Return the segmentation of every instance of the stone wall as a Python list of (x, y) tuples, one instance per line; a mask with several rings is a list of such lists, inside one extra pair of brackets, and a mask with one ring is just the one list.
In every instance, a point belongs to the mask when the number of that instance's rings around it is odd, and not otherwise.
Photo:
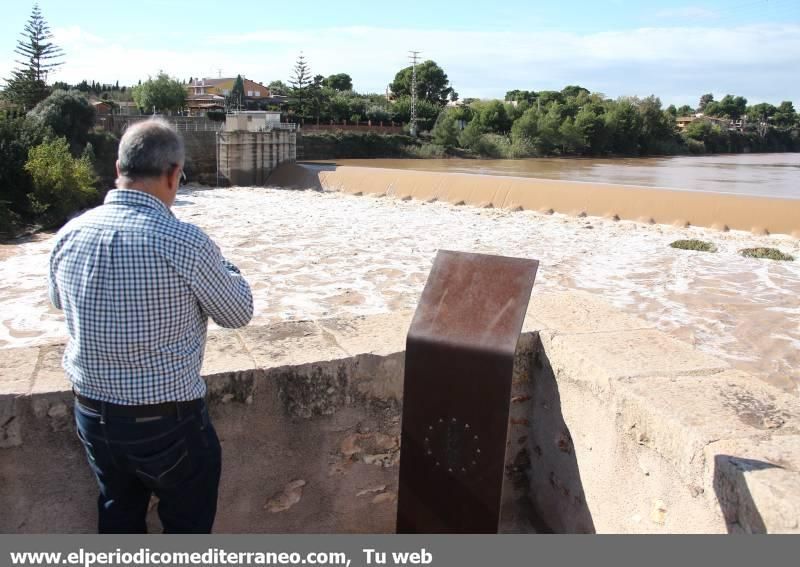
[(181, 133), (184, 139), (186, 149), (185, 172), (189, 181), (202, 183), (208, 185), (217, 185), (217, 131), (187, 131)]
[[(583, 293), (534, 294), (516, 356), (509, 425), (502, 530), (510, 533), (531, 531), (641, 533), (704, 532), (800, 532), (800, 401), (683, 344)], [(210, 333), (203, 370), (209, 385), (209, 405), (223, 446), (223, 472), (216, 532), (393, 532), (395, 519), (405, 338), (411, 313), (396, 313), (349, 320), (302, 321)], [(90, 532), (95, 526), (95, 486), (74, 431), (70, 392), (60, 368), (61, 344), (35, 348), (4, 350), (0, 365), (0, 532)]]
[(408, 157), (410, 148), (416, 147), (418, 143), (413, 137), (400, 133), (381, 133), (373, 130), (367, 131), (312, 131), (305, 128), (297, 136), (297, 159), (304, 160), (326, 160), (352, 158), (377, 158)]

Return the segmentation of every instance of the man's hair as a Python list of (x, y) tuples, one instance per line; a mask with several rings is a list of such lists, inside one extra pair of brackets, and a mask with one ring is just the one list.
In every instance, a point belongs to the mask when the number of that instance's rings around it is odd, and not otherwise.
[(151, 177), (158, 177), (176, 166), (184, 163), (185, 155), (185, 149), (183, 139), (169, 122), (160, 118), (154, 118), (135, 124), (126, 130), (120, 141), (118, 155), (120, 176), (132, 179)]

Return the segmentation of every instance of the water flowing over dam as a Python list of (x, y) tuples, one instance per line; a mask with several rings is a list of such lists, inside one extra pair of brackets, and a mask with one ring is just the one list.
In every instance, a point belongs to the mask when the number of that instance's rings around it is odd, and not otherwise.
[[(769, 197), (748, 194), (714, 193), (688, 190), (580, 181), (472, 173), (362, 167), (361, 159), (356, 166), (347, 165), (299, 163), (281, 165), (267, 180), (268, 185), (301, 188), (311, 188), (355, 194), (383, 195), (425, 201), (441, 201), (487, 208), (522, 209), (543, 212), (557, 212), (577, 216), (592, 216), (680, 226), (698, 226), (718, 229), (751, 231), (756, 234), (787, 234), (800, 238), (800, 199)], [(414, 167), (414, 160), (408, 160), (409, 167)]]

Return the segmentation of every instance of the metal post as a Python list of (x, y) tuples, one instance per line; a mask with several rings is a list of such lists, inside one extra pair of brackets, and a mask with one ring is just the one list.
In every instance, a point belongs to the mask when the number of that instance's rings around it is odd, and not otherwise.
[(534, 260), (445, 251), (439, 251), (423, 292), (408, 334), (406, 347), (397, 522), (397, 533), (496, 533), (499, 522), (514, 356), (539, 262)]

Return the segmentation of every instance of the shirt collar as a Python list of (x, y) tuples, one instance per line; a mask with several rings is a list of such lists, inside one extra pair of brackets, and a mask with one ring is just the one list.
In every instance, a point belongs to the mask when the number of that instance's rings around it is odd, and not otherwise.
[(133, 206), (141, 206), (150, 208), (173, 217), (175, 216), (170, 209), (159, 199), (145, 192), (133, 189), (115, 189), (108, 192), (104, 200), (104, 204), (115, 204)]

